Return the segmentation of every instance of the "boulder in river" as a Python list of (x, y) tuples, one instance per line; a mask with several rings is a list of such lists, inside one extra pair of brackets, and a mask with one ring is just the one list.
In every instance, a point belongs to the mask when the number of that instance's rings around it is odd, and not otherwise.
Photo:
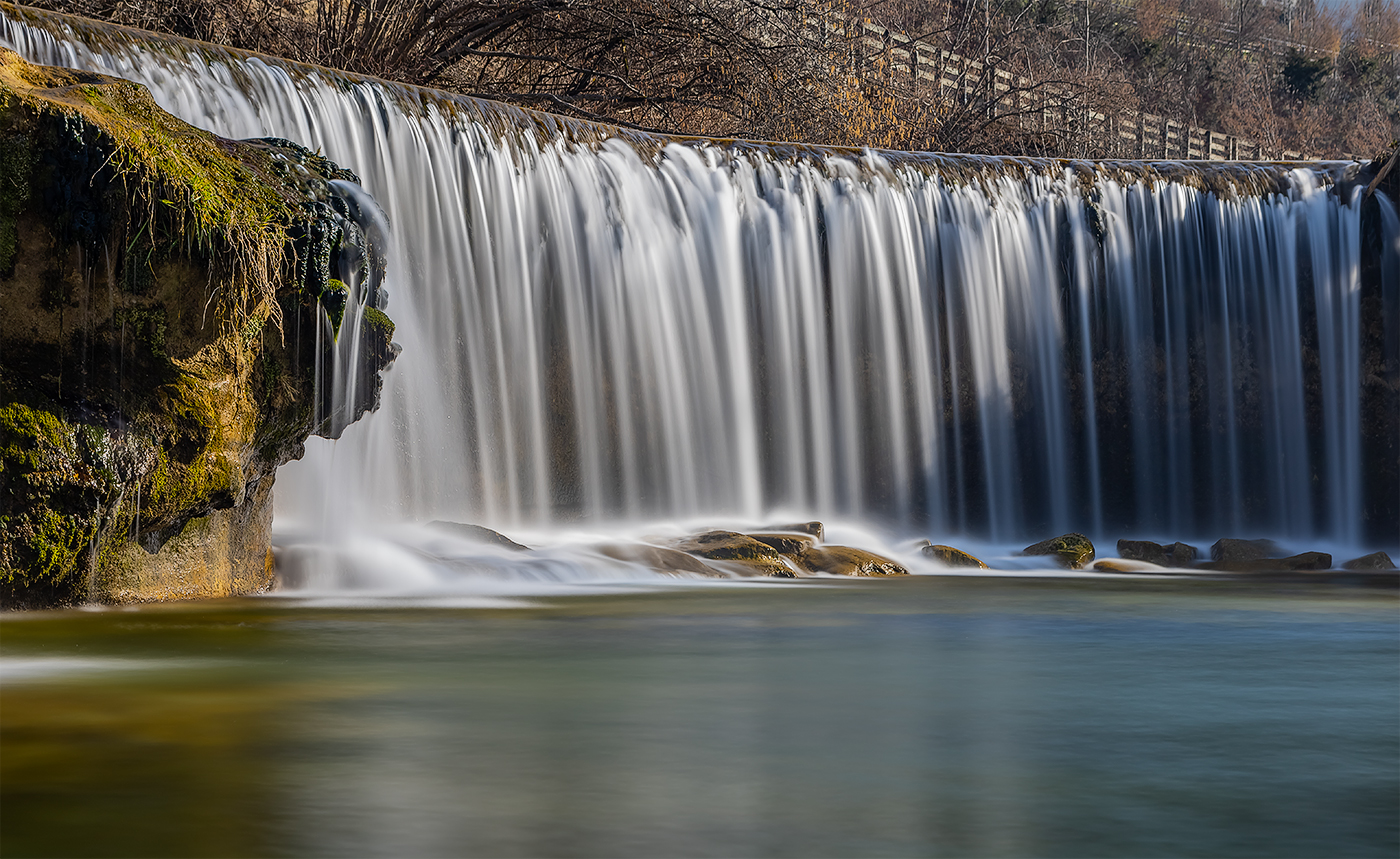
[(450, 533), (473, 542), (492, 545), (516, 551), (530, 551), (530, 548), (516, 542), (494, 530), (478, 525), (439, 520), (429, 522), (429, 527)]
[(1052, 556), (1060, 565), (1070, 569), (1082, 569), (1095, 559), (1095, 550), (1091, 541), (1081, 533), (1069, 533), (1055, 538), (1045, 540), (1027, 547), (1023, 550), (1023, 554), (1031, 556)]
[(1126, 573), (1155, 573), (1159, 574), (1167, 572), (1167, 567), (1147, 561), (1119, 558), (1121, 559), (1103, 559), (1095, 561), (1089, 569), (1099, 572)]
[(1347, 561), (1340, 565), (1341, 569), (1347, 570), (1366, 571), (1373, 570), (1386, 571), (1395, 570), (1396, 566), (1388, 554), (1382, 550), (1367, 555)]
[(710, 566), (699, 558), (682, 551), (641, 543), (628, 543), (624, 544), (606, 544), (598, 547), (598, 552), (606, 557), (638, 564), (656, 571), (666, 573), (692, 573), (712, 577), (722, 577), (723, 573)]
[(814, 545), (818, 542), (817, 538), (809, 534), (796, 532), (759, 532), (746, 535), (773, 548), (781, 554), (788, 555), (799, 553), (805, 549)]
[(776, 549), (747, 535), (723, 530), (713, 530), (682, 539), (674, 545), (675, 549), (705, 559), (723, 563), (726, 569), (740, 575), (763, 575), (788, 578), (795, 577), (795, 573)]
[(1305, 552), (1296, 555), (1282, 558), (1255, 558), (1232, 560), (1220, 560), (1199, 564), (1198, 569), (1242, 573), (1316, 571), (1332, 569), (1332, 557), (1329, 553), (1313, 552)]
[(1211, 558), (1213, 562), (1226, 562), (1230, 563), (1281, 558), (1284, 554), (1282, 549), (1273, 541), (1266, 539), (1249, 540), (1229, 538), (1222, 538), (1211, 546)]
[(987, 565), (976, 557), (962, 550), (950, 546), (938, 544), (924, 544), (920, 550), (923, 555), (949, 568), (973, 568), (988, 569)]
[(1150, 541), (1145, 541), (1120, 539), (1117, 543), (1118, 554), (1125, 560), (1145, 562), (1163, 567), (1190, 567), (1196, 560), (1198, 552), (1195, 547), (1179, 542), (1171, 544), (1160, 544)]
[(794, 561), (808, 572), (860, 577), (908, 576), (908, 571), (903, 566), (892, 560), (868, 551), (844, 546), (811, 546), (794, 556)]

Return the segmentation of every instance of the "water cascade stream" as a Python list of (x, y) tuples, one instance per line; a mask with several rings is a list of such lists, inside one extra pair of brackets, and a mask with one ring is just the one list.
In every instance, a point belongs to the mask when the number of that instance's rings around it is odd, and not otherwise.
[(76, 28), (56, 18), (0, 13), (0, 41), (33, 61), (97, 70), (142, 82), (171, 113), (227, 137), (287, 137), (356, 170), (391, 222), (390, 307), (403, 353), (386, 380), (382, 409), (335, 443), (309, 445), (308, 458), (278, 478), (279, 515), (351, 522), (457, 520), (503, 527), (570, 527), (712, 516), (756, 520), (775, 511), (869, 522), (897, 535), (969, 535), (1010, 542), (1068, 531), (1186, 537), (1285, 535), (1359, 544), (1368, 527), (1361, 418), (1361, 189), (1344, 181), (1356, 165), (1116, 164), (883, 153), (666, 139), (599, 128), (484, 102), (343, 75), (115, 28)]

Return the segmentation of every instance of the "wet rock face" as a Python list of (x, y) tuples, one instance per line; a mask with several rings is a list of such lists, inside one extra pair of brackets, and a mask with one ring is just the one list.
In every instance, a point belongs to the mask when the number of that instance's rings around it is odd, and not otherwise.
[[(315, 375), (320, 294), (313, 287), (343, 272), (370, 272), (372, 255), (346, 242), (351, 213), (322, 221), (319, 213), (354, 176), (295, 147), (225, 140), (189, 127), (160, 110), (140, 86), (104, 76), (30, 65), (0, 49), (0, 286), (5, 320), (0, 333), (0, 605), (31, 607), (86, 601), (115, 602), (242, 593), (268, 586), (271, 487), (276, 465), (301, 455), (303, 440), (318, 428)], [(361, 409), (372, 407), (380, 370), (393, 358), (392, 325), (386, 318), (365, 337)], [(338, 230), (342, 240), (328, 256), (310, 265), (296, 249), (300, 236)]]
[(1091, 541), (1084, 534), (1070, 533), (1034, 544), (1025, 548), (1023, 554), (1031, 556), (1052, 556), (1057, 563), (1069, 569), (1083, 569), (1095, 559), (1095, 550)]

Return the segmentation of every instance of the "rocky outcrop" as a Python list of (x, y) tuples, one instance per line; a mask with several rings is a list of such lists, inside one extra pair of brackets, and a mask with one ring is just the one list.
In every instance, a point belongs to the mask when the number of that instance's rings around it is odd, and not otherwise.
[(383, 265), (353, 207), (330, 184), (356, 177), (314, 154), (281, 141), (236, 142), (197, 130), (160, 111), (143, 87), (113, 78), (28, 64), (0, 48), (0, 296), (5, 320), (0, 335), (0, 600), (7, 608), (58, 605), (84, 601), (118, 602), (248, 593), (272, 581), (269, 538), (272, 482), (277, 465), (300, 455), (307, 435), (331, 430), (326, 404), (316, 402), (317, 328), (340, 292), (377, 322), (338, 337), (359, 336), (365, 382), (341, 412), (356, 416), (376, 404), (380, 370), (393, 360), (392, 324), (378, 309), (374, 290)]
[(1058, 564), (1069, 569), (1082, 569), (1095, 559), (1095, 549), (1091, 541), (1081, 533), (1070, 533), (1034, 544), (1025, 548), (1022, 554), (1030, 556), (1051, 556)]

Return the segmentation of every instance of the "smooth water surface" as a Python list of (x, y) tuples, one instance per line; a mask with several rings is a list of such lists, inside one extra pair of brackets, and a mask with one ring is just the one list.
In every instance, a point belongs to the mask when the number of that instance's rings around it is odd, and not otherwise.
[(1400, 844), (1400, 621), (1395, 593), (1358, 588), (1128, 580), (1084, 581), (915, 577), (907, 580), (690, 587), (495, 603), (495, 609), (383, 601), (331, 606), (278, 598), (5, 616), (3, 620), (0, 853), (22, 855), (562, 856), (1032, 856), (1395, 856)]

